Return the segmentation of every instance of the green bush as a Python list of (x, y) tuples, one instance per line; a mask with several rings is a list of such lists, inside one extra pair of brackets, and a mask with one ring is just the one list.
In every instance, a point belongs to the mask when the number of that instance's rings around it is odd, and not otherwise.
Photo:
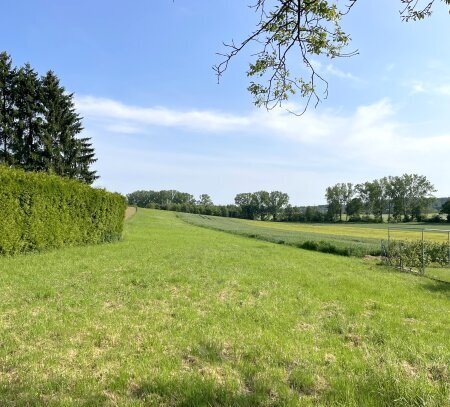
[(403, 269), (407, 268), (412, 269), (418, 269), (423, 271), (423, 268), (432, 265), (444, 267), (449, 264), (449, 242), (440, 243), (431, 241), (420, 241), (422, 240), (407, 241), (391, 240), (388, 246), (386, 255), (391, 265)]
[(0, 254), (13, 254), (72, 245), (89, 244), (113, 241), (121, 238), (126, 204), (125, 199), (122, 195), (92, 188), (81, 182), (43, 173), (25, 172), (21, 170), (0, 166)]

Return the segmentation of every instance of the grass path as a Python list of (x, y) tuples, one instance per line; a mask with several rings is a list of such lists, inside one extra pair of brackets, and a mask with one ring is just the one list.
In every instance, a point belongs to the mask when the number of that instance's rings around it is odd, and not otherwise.
[(129, 219), (137, 213), (137, 207), (129, 206), (128, 206), (125, 211), (125, 220), (127, 220)]
[(449, 400), (449, 285), (394, 272), (356, 259), (323, 254), (282, 246), (188, 225), (169, 212), (141, 210), (127, 222), (124, 241), (114, 244), (73, 248), (0, 260), (0, 406), (308, 406), (315, 405), (368, 406), (445, 406)]

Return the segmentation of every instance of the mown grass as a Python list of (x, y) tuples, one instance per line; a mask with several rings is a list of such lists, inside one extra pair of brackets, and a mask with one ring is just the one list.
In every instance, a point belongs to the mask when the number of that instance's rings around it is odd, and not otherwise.
[(124, 241), (107, 245), (69, 248), (52, 252), (0, 259), (0, 406), (309, 406), (445, 406), (449, 400), (449, 285), (395, 272), (360, 259), (321, 254), (196, 227), (183, 222), (170, 212), (141, 210), (127, 222)]

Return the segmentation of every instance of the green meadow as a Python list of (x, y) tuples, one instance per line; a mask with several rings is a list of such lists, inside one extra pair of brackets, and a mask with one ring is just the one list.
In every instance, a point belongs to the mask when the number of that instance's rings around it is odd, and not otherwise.
[[(179, 218), (193, 225), (200, 226), (207, 228), (267, 241), (274, 243), (284, 244), (312, 250), (349, 256), (379, 255), (381, 252), (381, 240), (364, 236), (355, 236), (336, 234), (336, 230), (331, 225), (318, 234), (317, 230), (320, 226), (306, 230), (300, 230), (301, 225), (295, 224), (291, 225), (272, 222), (251, 221), (247, 220), (231, 218), (183, 213), (177, 213)], [(310, 225), (304, 225), (306, 229)]]
[(171, 212), (141, 209), (126, 222), (123, 241), (102, 245), (77, 247), (0, 259), (0, 406), (392, 406), (444, 406), (450, 403), (450, 319), (449, 284), (394, 271), (372, 261), (305, 250), (192, 225)]

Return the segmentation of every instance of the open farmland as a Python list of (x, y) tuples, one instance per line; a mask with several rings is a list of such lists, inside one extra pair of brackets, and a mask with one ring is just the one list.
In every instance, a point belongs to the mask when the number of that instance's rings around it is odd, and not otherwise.
[(0, 259), (0, 406), (114, 406), (215, 406), (300, 406), (323, 405), (361, 406), (445, 406), (449, 398), (449, 288), (447, 284), (396, 272), (358, 259), (307, 251), (196, 227), (183, 222), (170, 212), (141, 210), (126, 223), (125, 240), (113, 244), (69, 248), (43, 253)]
[[(283, 228), (284, 224), (279, 224), (275, 222), (268, 222), (252, 221), (230, 218), (182, 213), (178, 213), (178, 217), (191, 224), (217, 230), (276, 243), (289, 245), (307, 249), (349, 256), (379, 255), (381, 246), (379, 240), (373, 238), (354, 236), (337, 235), (332, 233), (318, 233), (314, 231), (303, 231), (293, 228)], [(277, 226), (281, 227), (271, 227), (271, 225)]]
[[(288, 231), (294, 231), (327, 235), (341, 236), (345, 238), (351, 237), (381, 240), (387, 240), (388, 236), (388, 224), (354, 224), (350, 223), (326, 224), (286, 223), (280, 222), (271, 222), (244, 220), (242, 221), (256, 227), (276, 229)], [(426, 239), (441, 242), (448, 240), (448, 234), (443, 231), (450, 229), (450, 224), (415, 224), (411, 225), (395, 224), (392, 227), (401, 228), (391, 230), (391, 238), (403, 240), (421, 239), (421, 231), (416, 228), (435, 229), (443, 230), (442, 232), (426, 231)]]
[[(179, 217), (192, 224), (249, 236), (254, 234), (264, 239), (275, 242), (282, 241), (295, 245), (307, 240), (328, 241), (340, 247), (346, 245), (356, 249), (349, 254), (359, 255), (364, 254), (372, 254), (380, 251), (380, 241), (388, 239), (388, 226), (384, 224), (317, 224), (257, 221), (242, 219), (226, 218), (214, 216), (179, 213)], [(416, 224), (412, 226), (392, 225), (399, 229), (391, 229), (390, 233), (391, 239), (404, 240), (412, 240), (421, 239), (422, 233), (418, 228), (443, 230), (442, 232), (430, 231), (425, 231), (425, 239), (438, 242), (446, 242), (448, 238), (448, 230), (450, 225), (434, 224), (430, 225), (424, 224)]]
[[(280, 244), (284, 244), (305, 249), (348, 256), (362, 257), (369, 255), (381, 255), (381, 240), (387, 240), (387, 225), (377, 224), (373, 225), (360, 224), (356, 225), (340, 224), (313, 224), (270, 222), (256, 221), (192, 214), (178, 213), (178, 217), (191, 224), (212, 229)], [(403, 228), (399, 230), (390, 230), (391, 238), (399, 240), (416, 240), (421, 239), (421, 230)], [(443, 281), (450, 282), (450, 271), (448, 267), (441, 268), (429, 267), (426, 272), (427, 276)], [(425, 232), (425, 239), (437, 242), (447, 242), (448, 232)], [(448, 225), (433, 225), (433, 228), (438, 228), (444, 231)], [(413, 227), (426, 227), (426, 225), (417, 225)]]

